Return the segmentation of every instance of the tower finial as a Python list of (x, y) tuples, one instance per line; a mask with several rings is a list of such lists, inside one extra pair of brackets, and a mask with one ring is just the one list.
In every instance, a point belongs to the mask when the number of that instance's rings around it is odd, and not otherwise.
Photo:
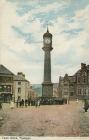
[(49, 32), (48, 25), (47, 27), (47, 32)]
[(47, 32), (49, 32), (48, 26), (48, 22), (47, 25)]

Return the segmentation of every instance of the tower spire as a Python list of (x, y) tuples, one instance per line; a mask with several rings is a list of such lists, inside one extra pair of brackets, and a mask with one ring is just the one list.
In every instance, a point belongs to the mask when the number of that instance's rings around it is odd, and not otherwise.
[(47, 27), (47, 32), (49, 32), (48, 25)]
[(49, 34), (48, 24), (47, 22), (47, 31)]

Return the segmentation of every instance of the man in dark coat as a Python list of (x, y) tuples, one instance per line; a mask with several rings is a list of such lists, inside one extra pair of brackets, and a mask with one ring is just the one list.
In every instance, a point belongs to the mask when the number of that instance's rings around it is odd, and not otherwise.
[(86, 113), (89, 107), (88, 101), (85, 99), (84, 102), (84, 107)]

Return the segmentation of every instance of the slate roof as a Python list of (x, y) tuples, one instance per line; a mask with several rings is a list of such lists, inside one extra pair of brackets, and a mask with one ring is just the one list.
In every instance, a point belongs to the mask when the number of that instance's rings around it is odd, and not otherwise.
[(25, 79), (26, 78), (21, 76), (15, 75), (14, 77), (14, 81), (29, 81)]
[[(83, 69), (80, 69), (73, 75), (76, 76), (76, 74), (80, 74), (82, 70)], [(89, 72), (89, 65), (87, 65), (85, 71)]]
[(2, 65), (0, 65), (0, 76), (1, 74), (10, 75), (15, 75), (13, 73), (4, 66)]

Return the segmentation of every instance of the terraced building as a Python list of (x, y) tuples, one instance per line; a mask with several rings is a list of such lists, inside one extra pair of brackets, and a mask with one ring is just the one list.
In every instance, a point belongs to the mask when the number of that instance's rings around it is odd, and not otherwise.
[(59, 80), (58, 91), (60, 98), (74, 99), (76, 98), (81, 99), (85, 98), (89, 98), (89, 65), (87, 65), (83, 63), (81, 63), (81, 68), (72, 76), (68, 76), (68, 74), (64, 74), (66, 75), (63, 77), (60, 76)]

